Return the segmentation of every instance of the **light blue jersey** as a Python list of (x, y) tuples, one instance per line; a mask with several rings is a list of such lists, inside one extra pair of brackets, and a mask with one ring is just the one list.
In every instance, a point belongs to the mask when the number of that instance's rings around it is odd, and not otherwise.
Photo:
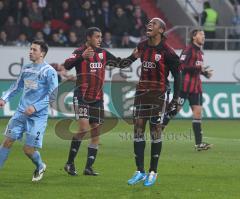
[(19, 76), (16, 82), (2, 95), (1, 99), (7, 102), (14, 96), (23, 89), (23, 93), (18, 106), (17, 111), (21, 112), (25, 112), (26, 108), (32, 105), (35, 107), (36, 111), (33, 115), (34, 116), (48, 115), (48, 108), (49, 102), (54, 101), (56, 97), (58, 82), (57, 74), (54, 68), (48, 64), (48, 63), (44, 62), (40, 64), (36, 64), (32, 63), (24, 66), (23, 67)]
[[(12, 97), (22, 90), (24, 90), (18, 106), (17, 110), (9, 122), (5, 132), (6, 136), (15, 140), (22, 139), (24, 131), (26, 134), (26, 139), (25, 143), (29, 146), (40, 148), (42, 147), (43, 136), (47, 125), (48, 111), (48, 104), (55, 100), (57, 93), (58, 79), (56, 71), (50, 65), (45, 62), (41, 64), (36, 64), (32, 63), (24, 66), (23, 67), (19, 76), (17, 80), (1, 97), (5, 102), (9, 101)], [(29, 116), (24, 113), (29, 106), (34, 106), (36, 112)]]

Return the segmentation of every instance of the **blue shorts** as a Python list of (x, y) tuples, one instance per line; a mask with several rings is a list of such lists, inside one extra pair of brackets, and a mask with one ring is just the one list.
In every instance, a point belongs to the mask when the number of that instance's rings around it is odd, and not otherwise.
[(20, 112), (16, 112), (10, 120), (7, 126), (5, 133), (6, 136), (14, 140), (21, 140), (23, 136), (23, 135), (26, 131), (26, 136), (25, 145), (37, 148), (42, 148), (43, 136), (44, 135), (47, 124), (47, 118), (46, 116), (40, 117), (28, 116), (25, 114)]

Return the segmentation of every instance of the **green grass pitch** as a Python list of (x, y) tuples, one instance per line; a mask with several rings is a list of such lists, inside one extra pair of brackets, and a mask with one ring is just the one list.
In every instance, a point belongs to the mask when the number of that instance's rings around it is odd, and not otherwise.
[[(34, 168), (30, 160), (26, 158), (22, 151), (23, 142), (16, 142), (4, 167), (0, 172), (0, 199), (20, 199), (24, 198), (35, 199), (51, 199), (55, 198), (60, 199), (89, 198), (108, 199), (147, 198), (170, 199), (198, 199), (202, 198), (207, 199), (240, 199), (240, 122), (236, 120), (232, 121), (219, 120), (203, 121), (204, 140), (215, 145), (212, 149), (208, 151), (196, 152), (193, 148), (194, 143), (192, 135), (190, 136), (191, 120), (175, 120), (171, 122), (166, 130), (162, 152), (159, 163), (158, 178), (157, 183), (152, 187), (144, 187), (141, 183), (134, 186), (128, 186), (127, 181), (132, 175), (135, 170), (133, 151), (133, 146), (131, 138), (132, 126), (122, 121), (111, 131), (101, 136), (101, 141), (99, 153), (94, 167), (101, 175), (97, 177), (89, 176), (83, 176), (82, 173), (86, 160), (87, 147), (88, 141), (84, 141), (81, 148), (75, 163), (80, 176), (74, 177), (69, 176), (63, 171), (63, 167), (66, 161), (70, 142), (62, 140), (55, 134), (54, 129), (57, 120), (50, 119), (48, 125), (44, 141), (44, 146), (41, 151), (42, 157), (47, 165), (47, 170), (42, 181), (38, 183), (31, 183), (32, 172)], [(148, 140), (145, 152), (145, 168), (148, 170), (150, 149), (150, 144)], [(8, 119), (0, 119), (0, 131), (3, 132), (7, 123)], [(1, 135), (0, 140), (2, 141), (5, 136)]]

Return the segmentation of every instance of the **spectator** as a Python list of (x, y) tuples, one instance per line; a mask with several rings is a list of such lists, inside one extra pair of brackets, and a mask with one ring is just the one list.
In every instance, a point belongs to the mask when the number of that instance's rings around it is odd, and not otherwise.
[[(240, 5), (235, 4), (234, 7), (234, 15), (232, 19), (232, 24), (233, 28), (231, 32), (230, 38), (233, 39), (240, 39)], [(236, 41), (230, 43), (234, 45), (229, 45), (232, 46), (232, 49), (239, 50), (240, 48), (240, 43), (239, 41), (237, 42), (238, 41), (234, 42)]]
[(80, 45), (77, 37), (76, 33), (72, 31), (70, 31), (68, 35), (68, 41), (67, 46), (70, 47), (78, 47)]
[[(204, 2), (204, 10), (202, 14), (202, 25), (204, 26), (204, 30), (206, 38), (207, 39), (215, 39), (216, 37), (216, 27), (218, 20), (218, 15), (217, 11), (212, 8), (209, 2)], [(204, 46), (206, 50), (207, 49), (213, 49), (213, 46), (214, 42), (210, 41), (206, 41)]]
[(5, 5), (3, 0), (0, 0), (0, 30), (4, 24), (5, 24), (7, 19), (8, 13), (7, 7)]
[(7, 46), (13, 44), (9, 41), (8, 41), (6, 32), (5, 31), (1, 31), (0, 34), (0, 46)]
[(20, 32), (25, 34), (27, 36), (27, 40), (31, 41), (33, 37), (34, 33), (33, 30), (30, 25), (30, 21), (28, 17), (23, 17), (22, 19), (22, 23), (20, 27)]
[(110, 10), (109, 0), (103, 0), (101, 6), (100, 10), (99, 8), (98, 11), (98, 18), (97, 16), (99, 26), (101, 30), (102, 29), (104, 31), (108, 30), (110, 26), (110, 21), (113, 15), (111, 8)]
[(115, 38), (114, 38), (116, 42), (118, 48), (119, 46), (120, 48), (121, 44), (122, 38), (124, 34), (128, 34), (130, 29), (130, 26), (128, 18), (126, 16), (122, 7), (117, 7), (116, 10), (115, 17), (111, 20), (110, 27)]
[(38, 31), (35, 33), (34, 40), (40, 40), (45, 41), (44, 35), (42, 31)]
[(16, 24), (15, 23), (13, 16), (8, 16), (7, 21), (4, 26), (3, 28), (8, 36), (8, 40), (12, 42), (13, 41), (15, 41), (18, 36), (19, 32), (19, 26)]
[(28, 12), (25, 1), (23, 0), (18, 0), (17, 2), (16, 0), (14, 4), (12, 4), (12, 8), (11, 9), (10, 14), (14, 17), (16, 24), (20, 25), (22, 21), (22, 18), (28, 16)]
[(145, 32), (145, 25), (147, 22), (147, 18), (142, 12), (142, 11), (139, 6), (136, 6), (134, 10), (133, 17), (133, 26), (131, 30), (130, 35), (134, 37), (140, 38), (142, 34), (140, 33)]
[(66, 36), (64, 31), (62, 28), (58, 30), (59, 43), (63, 46), (65, 46), (67, 42), (67, 36)]
[(113, 40), (112, 37), (112, 36), (111, 32), (108, 32), (108, 31), (104, 33), (104, 35), (102, 45), (103, 48), (115, 48), (116, 46), (116, 45)]
[(76, 19), (73, 26), (70, 28), (70, 32), (75, 32), (79, 41), (81, 42), (79, 43), (83, 43), (85, 39), (85, 33), (86, 29), (83, 25), (81, 19)]
[(58, 47), (64, 46), (63, 45), (63, 44), (59, 42), (59, 33), (56, 32), (51, 35), (51, 40), (48, 42), (49, 46)]
[(136, 47), (136, 44), (131, 41), (129, 35), (126, 33), (125, 33), (121, 40), (121, 45), (118, 47), (125, 48), (132, 48)]
[(69, 6), (69, 5), (68, 1), (63, 1), (61, 5), (60, 11), (59, 12), (57, 18), (58, 19), (62, 21), (67, 24), (72, 24), (73, 17), (73, 13)]
[(44, 25), (42, 31), (44, 35), (44, 37), (45, 37), (47, 41), (49, 41), (51, 36), (52, 31), (51, 26), (51, 21), (48, 20), (44, 22)]
[(91, 5), (91, 1), (89, 0), (83, 0), (83, 2), (81, 6), (80, 11), (79, 9), (75, 10), (75, 14), (76, 18), (81, 18), (84, 23), (85, 26), (88, 27), (92, 26), (96, 26), (96, 20), (95, 11), (93, 7)]
[(30, 43), (27, 39), (27, 37), (25, 33), (21, 33), (18, 37), (18, 39), (14, 42), (14, 46), (15, 45), (19, 47), (26, 47), (30, 46)]
[(32, 22), (37, 23), (42, 23), (43, 21), (43, 17), (41, 9), (39, 8), (37, 2), (33, 1), (30, 8), (29, 9), (29, 17)]

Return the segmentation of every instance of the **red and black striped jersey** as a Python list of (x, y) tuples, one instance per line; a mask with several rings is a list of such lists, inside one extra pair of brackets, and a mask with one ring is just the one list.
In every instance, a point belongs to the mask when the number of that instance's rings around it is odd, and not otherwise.
[(103, 100), (103, 85), (105, 78), (105, 67), (108, 60), (113, 60), (117, 61), (119, 59), (107, 51), (101, 48), (98, 48), (94, 49), (94, 56), (91, 58), (87, 59), (83, 59), (82, 54), (86, 49), (87, 47), (86, 45), (82, 45), (81, 47), (77, 49), (73, 52), (71, 57), (65, 60), (64, 67), (68, 70), (72, 69), (74, 66), (76, 71), (77, 77), (75, 93), (77, 93), (78, 97), (82, 97), (86, 100)]
[[(165, 92), (169, 85), (168, 78), (170, 70), (175, 80), (179, 79), (178, 78), (179, 72), (179, 58), (171, 47), (163, 40), (156, 46), (152, 46), (148, 45), (148, 40), (140, 42), (137, 48), (140, 54), (141, 64), (142, 62), (141, 70), (141, 74), (139, 82), (137, 86), (137, 90), (159, 90)], [(175, 81), (174, 84), (174, 94), (176, 95), (178, 92), (178, 86), (179, 82)]]
[(182, 71), (181, 83), (180, 90), (185, 92), (192, 93), (201, 93), (202, 91), (202, 83), (200, 77), (201, 72), (201, 68), (203, 64), (203, 53), (201, 49), (197, 46), (194, 44), (189, 44), (182, 52), (180, 58), (180, 62), (181, 64), (180, 68)]

